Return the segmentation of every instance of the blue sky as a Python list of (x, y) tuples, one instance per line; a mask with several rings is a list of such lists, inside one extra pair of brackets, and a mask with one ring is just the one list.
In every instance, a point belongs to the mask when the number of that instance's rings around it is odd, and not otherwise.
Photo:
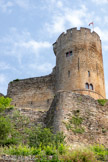
[[(108, 98), (108, 74), (107, 69), (108, 71), (108, 0), (0, 0), (0, 92), (6, 94), (8, 85), (9, 82), (15, 79), (20, 79), (39, 76), (45, 75), (50, 73), (55, 65), (55, 57), (53, 52), (52, 45), (55, 42), (59, 35), (67, 29), (74, 27), (88, 27), (88, 24), (93, 21), (94, 23), (94, 29), (100, 36), (102, 41), (103, 53), (104, 67), (107, 98)], [(92, 28), (91, 26), (88, 28)]]

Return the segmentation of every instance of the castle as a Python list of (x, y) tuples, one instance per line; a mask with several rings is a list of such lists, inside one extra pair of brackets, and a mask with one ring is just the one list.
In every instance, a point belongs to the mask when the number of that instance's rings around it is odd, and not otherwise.
[(89, 95), (95, 99), (100, 99), (105, 98), (105, 90), (104, 75), (103, 64), (102, 53), (101, 42), (100, 38), (96, 32), (91, 32), (90, 29), (86, 28), (80, 28), (80, 30), (77, 30), (77, 28), (68, 29), (66, 33), (62, 33), (57, 40), (53, 45), (54, 52), (56, 56), (56, 66), (51, 74), (47, 76), (18, 80), (11, 82), (8, 87), (8, 91), (7, 96), (11, 97), (13, 100), (13, 104), (17, 107), (29, 107), (39, 109), (43, 109), (48, 110), (51, 104), (55, 94), (60, 91), (68, 91), (78, 93), (85, 95)]
[[(98, 103), (97, 99), (105, 99), (105, 89), (104, 76), (102, 54), (101, 42), (100, 38), (96, 32), (92, 32), (87, 28), (81, 28), (78, 31), (77, 28), (73, 28), (66, 31), (66, 33), (62, 33), (57, 40), (53, 45), (54, 52), (56, 56), (56, 65), (53, 69), (53, 72), (49, 75), (41, 77), (30, 78), (26, 79), (19, 80), (15, 80), (9, 83), (7, 96), (13, 98), (12, 103), (20, 112), (29, 116), (31, 120), (37, 124), (41, 122), (47, 126), (53, 128), (54, 132), (59, 131), (63, 131), (66, 136), (66, 140), (68, 144), (89, 144), (96, 143), (103, 144), (108, 148), (108, 104), (102, 106)], [(76, 126), (75, 123), (70, 122), (73, 118), (78, 119), (82, 119), (82, 122)]]

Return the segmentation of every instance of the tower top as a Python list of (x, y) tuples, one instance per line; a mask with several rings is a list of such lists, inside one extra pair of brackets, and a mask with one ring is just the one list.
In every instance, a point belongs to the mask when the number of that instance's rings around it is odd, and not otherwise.
[(55, 55), (56, 55), (56, 49), (58, 45), (59, 47), (62, 43), (62, 45), (66, 43), (68, 39), (68, 41), (69, 41), (73, 40), (74, 42), (74, 40), (78, 42), (76, 43), (80, 43), (81, 41), (85, 41), (86, 38), (86, 41), (90, 41), (91, 40), (96, 42), (98, 42), (96, 41), (101, 42), (100, 37), (94, 30), (92, 33), (91, 29), (82, 27), (80, 27), (79, 31), (76, 26), (75, 28), (73, 28), (66, 30), (67, 31), (60, 34), (60, 35), (56, 41), (53, 45), (53, 47)]

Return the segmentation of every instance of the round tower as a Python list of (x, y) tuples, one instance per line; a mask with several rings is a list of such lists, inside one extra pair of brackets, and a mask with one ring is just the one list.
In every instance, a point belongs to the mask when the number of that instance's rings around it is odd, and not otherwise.
[(56, 92), (61, 90), (64, 91), (72, 91), (86, 95), (88, 95), (96, 99), (101, 99), (106, 97), (105, 94), (104, 72), (103, 67), (103, 61), (102, 54), (101, 41), (99, 36), (95, 31), (91, 32), (91, 30), (87, 28), (80, 28), (80, 30), (77, 30), (77, 28), (68, 29), (66, 33), (62, 33), (57, 40), (53, 45), (54, 52), (56, 56)]

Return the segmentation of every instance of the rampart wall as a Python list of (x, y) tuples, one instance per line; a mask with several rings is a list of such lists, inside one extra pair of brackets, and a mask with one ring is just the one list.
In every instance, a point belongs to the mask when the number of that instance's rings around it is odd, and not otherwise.
[[(78, 145), (82, 144), (86, 145), (91, 144), (102, 144), (108, 147), (108, 103), (104, 106), (100, 105), (97, 100), (95, 100), (89, 96), (85, 96), (80, 94), (69, 92), (61, 91), (63, 92), (58, 92), (56, 96), (55, 96), (51, 106), (47, 114), (45, 121), (45, 122), (49, 128), (50, 127), (54, 129), (54, 132), (61, 131), (63, 131), (66, 136), (66, 139), (69, 145), (73, 144)], [(78, 122), (79, 124), (76, 123)]]
[(55, 82), (55, 76), (54, 74), (50, 74), (50, 75), (42, 77), (31, 78), (27, 79), (17, 80), (9, 83), (8, 89), (7, 96), (12, 98), (12, 104), (16, 106), (16, 107), (27, 108), (34, 108), (36, 110), (43, 111), (47, 111), (49, 108), (54, 96)]

